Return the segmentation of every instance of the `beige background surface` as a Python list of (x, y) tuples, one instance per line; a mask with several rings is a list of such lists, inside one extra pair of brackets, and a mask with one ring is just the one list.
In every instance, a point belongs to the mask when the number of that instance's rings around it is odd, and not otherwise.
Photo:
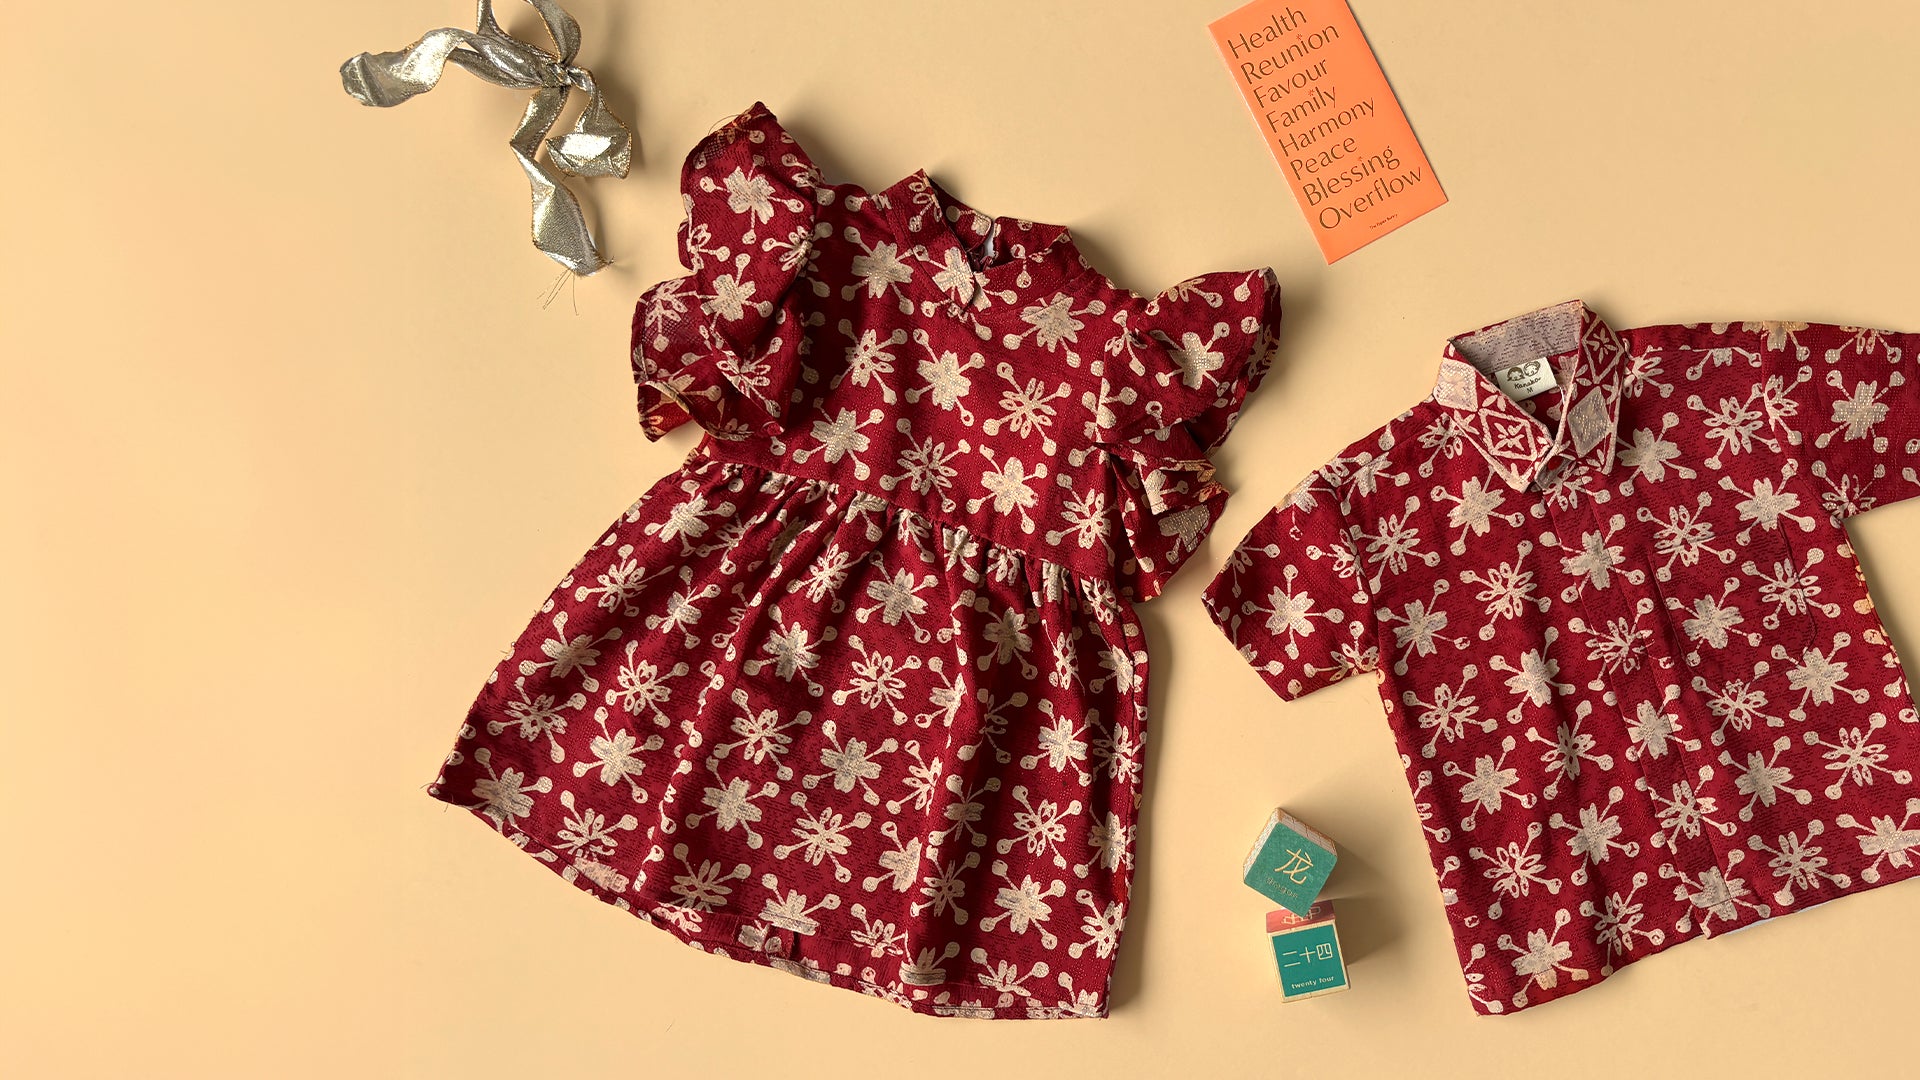
[[(8, 1076), (1145, 1075), (1613, 1076), (1767, 1071), (1785, 1075), (1909, 1067), (1920, 888), (1881, 889), (1731, 937), (1679, 948), (1572, 999), (1506, 1019), (1471, 1014), (1386, 724), (1365, 680), (1282, 706), (1205, 620), (1197, 593), (1237, 538), (1309, 468), (1425, 393), (1445, 335), (1576, 295), (1619, 324), (1787, 316), (1919, 330), (1915, 4), (1523, 3), (1354, 0), (1357, 12), (1453, 200), (1333, 268), (1324, 266), (1203, 30), (1229, 3), (573, 3), (592, 66), (644, 143), (636, 177), (591, 185), (602, 237), (620, 265), (539, 306), (556, 269), (526, 244), (524, 180), (504, 147), (524, 99), (464, 76), (394, 112), (365, 111), (338, 90), (338, 62), (472, 17), (464, 0), (345, 0), (326, 4), (9, 4), (8, 166), (0, 176), (0, 359), (4, 359), (0, 791), (11, 836), (0, 881), (0, 1067)], [(423, 792), (483, 676), (567, 566), (630, 499), (686, 454), (691, 433), (649, 446), (636, 428), (624, 342), (633, 298), (675, 268), (676, 170), (695, 138), (758, 97), (767, 100), (834, 176), (879, 187), (925, 164), (961, 197), (988, 210), (1068, 223), (1120, 282), (1150, 291), (1202, 270), (1272, 263), (1287, 290), (1283, 359), (1222, 458), (1239, 496), (1195, 566), (1147, 612), (1155, 702), (1139, 887), (1111, 1021), (1026, 1024), (928, 1020), (854, 995), (699, 954), (572, 889)], [(1249, 835), (1280, 800), (1335, 837), (1351, 993), (1282, 1006), (1260, 926), (1265, 904), (1235, 881)], [(1920, 503), (1869, 514), (1856, 532), (1896, 639), (1920, 656)], [(530, 8), (502, 4), (514, 30), (537, 32)]]

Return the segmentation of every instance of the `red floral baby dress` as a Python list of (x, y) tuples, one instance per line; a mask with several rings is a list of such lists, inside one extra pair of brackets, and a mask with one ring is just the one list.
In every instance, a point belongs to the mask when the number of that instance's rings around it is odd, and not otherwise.
[(1101, 1016), (1128, 900), (1147, 696), (1145, 640), (1132, 603), (1155, 595), (1216, 521), (1226, 497), (1208, 459), (1266, 369), (1279, 319), (1278, 290), (1268, 270), (1208, 274), (1149, 298), (1126, 291), (1088, 267), (1063, 227), (984, 215), (956, 201), (921, 171), (879, 192), (828, 182), (769, 112), (758, 104), (697, 145), (683, 167), (682, 257), (693, 273), (652, 288), (637, 305), (632, 356), (645, 432), (655, 438), (691, 419), (706, 431), (683, 467), (647, 491), (578, 562), (488, 681), (431, 793), (476, 815), (567, 880), (700, 948), (886, 998), (919, 1012), (998, 1018)]

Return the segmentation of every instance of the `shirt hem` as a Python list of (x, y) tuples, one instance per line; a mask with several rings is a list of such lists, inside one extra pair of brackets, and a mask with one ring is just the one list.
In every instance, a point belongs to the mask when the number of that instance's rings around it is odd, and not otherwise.
[(1562, 977), (1553, 988), (1544, 988), (1534, 985), (1527, 987), (1528, 999), (1524, 1005), (1514, 1005), (1512, 999), (1515, 989), (1503, 1000), (1474, 989), (1469, 982), (1469, 996), (1476, 1013), (1483, 1016), (1503, 1016), (1533, 1009), (1599, 985), (1635, 963), (1688, 942), (1719, 937), (1762, 924), (1775, 922), (1836, 900), (1906, 881), (1920, 875), (1920, 861), (1911, 861), (1909, 866), (1880, 870), (1875, 881), (1864, 880), (1862, 867), (1840, 870), (1853, 878), (1854, 883), (1803, 897), (1803, 901), (1783, 910), (1771, 910), (1764, 916), (1749, 908), (1741, 907), (1741, 918), (1710, 928), (1703, 928), (1698, 922), (1684, 933), (1667, 928), (1662, 943), (1645, 945), (1601, 967), (1594, 977), (1578, 980)]

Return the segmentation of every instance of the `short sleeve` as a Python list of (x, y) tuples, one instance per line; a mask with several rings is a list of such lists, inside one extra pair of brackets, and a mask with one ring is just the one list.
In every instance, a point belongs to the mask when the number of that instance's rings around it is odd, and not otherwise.
[(1114, 471), (1129, 554), (1125, 584), (1140, 599), (1157, 595), (1187, 555), (1196, 550), (1224, 508), (1228, 489), (1216, 482), (1210, 453), (1225, 442), (1247, 398), (1270, 368), (1280, 322), (1280, 289), (1270, 269), (1209, 274), (1192, 279), (1117, 314), (1120, 332), (1108, 343), (1096, 424), (1097, 438)]
[(1373, 671), (1379, 668), (1379, 652), (1370, 601), (1358, 570), (1354, 535), (1339, 504), (1339, 489), (1318, 472), (1254, 526), (1204, 593), (1204, 603), (1212, 619), (1280, 697), (1290, 700), (1339, 681), (1357, 671)]
[(678, 231), (682, 262), (692, 273), (657, 285), (639, 299), (632, 326), (632, 359), (643, 429), (655, 439), (690, 419), (722, 439), (778, 433), (799, 377), (801, 341), (798, 283), (812, 255), (819, 177), (813, 163), (763, 106), (758, 103), (696, 145), (684, 163), (680, 184), (686, 215)]
[(1798, 406), (1792, 419), (1799, 431), (1798, 447), (1803, 465), (1822, 492), (1827, 511), (1842, 520), (1877, 506), (1920, 496), (1920, 335), (1831, 325), (1757, 324), (1771, 363), (1770, 393), (1788, 395)]

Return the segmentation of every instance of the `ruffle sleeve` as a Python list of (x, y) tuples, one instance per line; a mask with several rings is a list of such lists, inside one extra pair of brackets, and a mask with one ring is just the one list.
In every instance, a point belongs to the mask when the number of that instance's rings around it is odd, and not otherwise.
[(1228, 490), (1216, 481), (1209, 454), (1228, 438), (1247, 397), (1270, 368), (1280, 321), (1280, 288), (1270, 269), (1209, 274), (1182, 283), (1124, 312), (1122, 332), (1109, 344), (1097, 425), (1099, 441), (1115, 475), (1123, 537), (1122, 581), (1139, 600), (1157, 595), (1182, 561), (1198, 547), (1223, 510)]
[(643, 430), (656, 439), (691, 419), (719, 438), (738, 439), (779, 433), (800, 374), (801, 320), (797, 287), (811, 256), (818, 209), (813, 193), (821, 184), (817, 168), (762, 104), (757, 103), (697, 144), (685, 161), (680, 184), (686, 216), (677, 231), (682, 261), (691, 273), (656, 285), (639, 299), (632, 326), (632, 360)]

